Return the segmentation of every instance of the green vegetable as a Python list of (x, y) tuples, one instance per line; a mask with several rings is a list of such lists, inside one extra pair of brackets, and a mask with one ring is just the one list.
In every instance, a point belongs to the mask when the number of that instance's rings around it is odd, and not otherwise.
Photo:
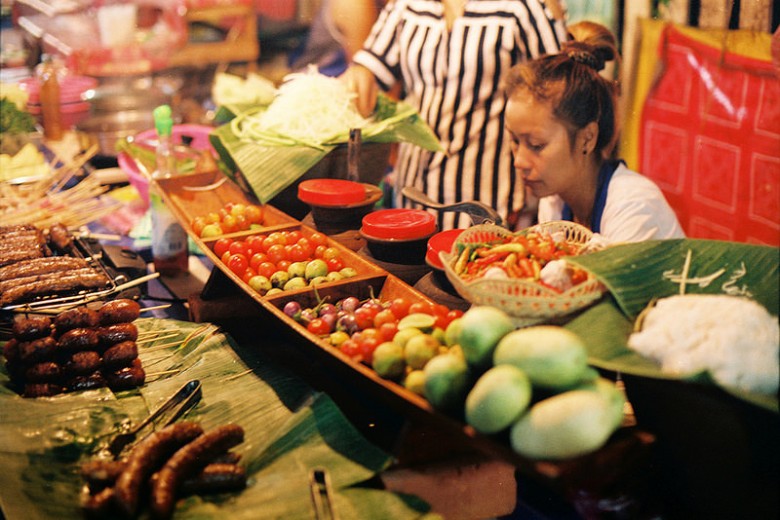
[(0, 101), (0, 133), (16, 134), (34, 132), (36, 129), (35, 119), (32, 115), (17, 108), (16, 104), (7, 98), (3, 97)]

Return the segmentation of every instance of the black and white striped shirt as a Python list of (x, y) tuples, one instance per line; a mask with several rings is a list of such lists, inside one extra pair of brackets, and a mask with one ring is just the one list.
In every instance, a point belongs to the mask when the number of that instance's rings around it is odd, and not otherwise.
[[(364, 46), (354, 57), (354, 62), (363, 65), (373, 72), (382, 87), (387, 89), (401, 79), (406, 97), (433, 129), (441, 141), (444, 151), (433, 153), (405, 143), (401, 144), (395, 168), (396, 206), (410, 206), (409, 201), (401, 201), (400, 186), (415, 186), (439, 203), (479, 200), (497, 209), (503, 217), (520, 208), (523, 198), (512, 164), (509, 142), (505, 135), (504, 120), (505, 99), (500, 87), (501, 78), (513, 64), (548, 53), (557, 52), (566, 35), (564, 23), (555, 19), (542, 0), (466, 0), (463, 16), (455, 20), (451, 31), (447, 31), (443, 4), (438, 0), (396, 0), (390, 2), (382, 12)], [(465, 214), (438, 213), (440, 229), (470, 226), (470, 221)]]

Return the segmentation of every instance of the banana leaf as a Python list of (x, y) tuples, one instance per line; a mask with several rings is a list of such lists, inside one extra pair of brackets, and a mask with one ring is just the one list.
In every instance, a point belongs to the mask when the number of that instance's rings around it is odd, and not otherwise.
[[(291, 137), (268, 132), (258, 133), (259, 140), (243, 138), (235, 134), (232, 124), (223, 124), (214, 131), (210, 137), (212, 144), (222, 159), (243, 177), (261, 203), (265, 203), (292, 184), (337, 147), (348, 142), (350, 129), (346, 128), (342, 133), (326, 142), (312, 143), (303, 143)], [(404, 102), (396, 102), (380, 94), (374, 121), (361, 130), (362, 142), (369, 143), (409, 142), (430, 150), (439, 150), (440, 144), (434, 133), (411, 106)], [(262, 111), (266, 107), (253, 107), (252, 112)], [(244, 117), (246, 112), (235, 117)]]
[[(653, 300), (679, 294), (682, 274), (690, 251), (685, 288), (687, 294), (737, 294), (751, 298), (765, 306), (771, 314), (778, 315), (779, 252), (777, 248), (712, 240), (680, 239), (619, 245), (591, 254), (566, 259), (594, 274), (608, 287), (611, 295), (566, 323), (566, 327), (580, 335), (585, 341), (591, 365), (611, 371), (659, 379), (679, 379), (707, 385), (715, 384), (706, 372), (683, 378), (663, 373), (655, 362), (636, 353), (627, 346), (628, 338), (633, 331), (636, 318)], [(723, 390), (739, 398), (769, 410), (778, 411), (778, 397), (746, 392), (724, 386)]]
[(390, 456), (364, 439), (327, 396), (315, 391), (295, 376), (270, 362), (254, 346), (241, 347), (213, 326), (158, 319), (138, 319), (139, 331), (178, 329), (180, 335), (141, 346), (139, 354), (148, 375), (146, 384), (138, 390), (115, 393), (105, 389), (65, 394), (53, 398), (25, 399), (13, 392), (4, 368), (0, 373), (0, 457), (4, 470), (0, 475), (0, 504), (6, 519), (82, 518), (78, 498), (82, 483), (77, 469), (128, 422), (136, 424), (189, 379), (201, 380), (203, 398), (185, 417), (202, 423), (206, 430), (231, 421), (241, 425), (246, 431), (245, 441), (236, 448), (247, 471), (249, 485), (242, 492), (189, 497), (178, 502), (175, 518), (313, 518), (307, 472), (316, 467), (327, 468), (331, 478), (336, 512), (342, 518), (374, 518), (423, 518), (430, 507), (417, 498), (360, 486), (389, 464)]

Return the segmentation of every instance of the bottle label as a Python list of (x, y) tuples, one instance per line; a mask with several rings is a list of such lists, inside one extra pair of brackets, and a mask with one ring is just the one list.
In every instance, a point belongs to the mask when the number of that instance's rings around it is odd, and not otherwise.
[(187, 250), (188, 240), (186, 232), (166, 205), (159, 194), (152, 192), (150, 196), (152, 224), (152, 253), (155, 258), (170, 258), (181, 254)]

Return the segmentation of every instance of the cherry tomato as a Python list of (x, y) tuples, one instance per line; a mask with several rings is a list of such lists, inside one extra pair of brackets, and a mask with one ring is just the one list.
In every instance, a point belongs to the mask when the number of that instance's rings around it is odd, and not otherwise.
[(251, 204), (246, 206), (245, 215), (250, 224), (261, 224), (263, 219), (263, 214), (264, 212), (262, 207), (255, 205)]
[(220, 258), (223, 263), (227, 265), (229, 259), (232, 254), (230, 251), (225, 251)]
[(270, 235), (263, 239), (262, 246), (262, 250), (267, 253), (269, 249), (275, 245), (280, 244), (278, 236), (272, 236)]
[(316, 318), (307, 323), (307, 330), (313, 334), (320, 336), (328, 335), (331, 332), (330, 327), (326, 321), (321, 318)]
[(252, 249), (255, 253), (260, 252), (264, 252), (263, 241), (267, 236), (260, 234), (258, 235), (253, 235), (246, 238), (246, 242), (248, 247)]
[(430, 304), (426, 302), (415, 302), (410, 305), (409, 310), (409, 314), (421, 313), (433, 315), (433, 311)]
[(326, 248), (326, 246), (321, 244), (315, 247), (314, 252), (314, 257), (320, 259), (323, 257), (323, 254)]
[(388, 322), (382, 324), (379, 328), (379, 335), (381, 342), (392, 341), (398, 331), (397, 322)]
[(200, 236), (203, 228), (208, 223), (205, 217), (200, 216), (194, 218), (191, 222), (191, 227), (195, 235)]
[(398, 320), (389, 307), (378, 312), (374, 317), (373, 323), (375, 328), (380, 328), (383, 324), (390, 323), (394, 323)]
[(243, 216), (245, 212), (246, 208), (246, 205), (242, 203), (233, 203), (229, 209), (230, 213), (231, 214), (237, 217), (239, 216)]
[(213, 246), (213, 250), (216, 255), (221, 258), (225, 252), (229, 250), (229, 248), (233, 241), (228, 238), (220, 238), (215, 241)]
[(258, 252), (253, 254), (250, 258), (250, 267), (257, 270), (258, 266), (264, 262), (268, 262), (268, 256), (264, 253)]
[(390, 309), (398, 320), (399, 320), (409, 314), (409, 310), (412, 303), (407, 299), (403, 297), (398, 297), (393, 299), (390, 303)]
[(308, 259), (308, 255), (304, 249), (297, 243), (290, 246), (287, 252), (289, 259), (294, 262), (299, 262), (304, 261)]
[(236, 240), (230, 245), (228, 250), (233, 254), (241, 253), (245, 256), (249, 257), (249, 248), (244, 240)]
[(269, 261), (266, 261), (261, 263), (255, 268), (258, 274), (270, 279), (270, 278), (277, 269), (275, 264)]
[(294, 244), (298, 242), (303, 236), (301, 231), (299, 230), (291, 230), (287, 232), (287, 243), (290, 244)]
[(245, 255), (238, 253), (234, 254), (231, 254), (228, 260), (227, 264), (228, 268), (239, 276), (243, 275), (247, 268), (249, 267), (248, 260)]
[(215, 224), (220, 223), (221, 219), (221, 217), (219, 213), (215, 212), (209, 212), (205, 217), (207, 222), (210, 223)]
[(357, 342), (352, 339), (348, 339), (341, 343), (339, 348), (342, 353), (353, 359), (357, 359), (360, 355), (360, 351)]
[(378, 311), (368, 306), (364, 305), (355, 310), (354, 314), (359, 331), (368, 328), (373, 327), (374, 322), (374, 318), (378, 312)]
[(231, 233), (239, 230), (238, 229), (237, 222), (235, 217), (229, 214), (222, 219), (221, 224), (222, 228), (225, 233)]
[(310, 242), (315, 246), (323, 245), (327, 245), (327, 236), (319, 232), (315, 232), (308, 236)]
[(333, 247), (326, 247), (323, 251), (322, 258), (327, 261), (328, 260), (334, 258), (338, 258), (340, 254), (339, 250), (337, 248)]
[(276, 263), (277, 270), (288, 271), (288, 269), (292, 262), (290, 260), (284, 259)]
[(373, 354), (380, 342), (378, 337), (369, 337), (367, 338), (363, 338), (359, 345), (359, 349), (362, 359), (366, 364), (370, 365), (372, 362)]
[(331, 258), (325, 261), (328, 267), (328, 272), (340, 271), (344, 266), (344, 262), (338, 257), (334, 257), (336, 258)]
[(314, 247), (311, 243), (306, 237), (303, 237), (295, 243), (302, 248), (306, 253), (308, 259), (313, 255), (314, 251)]
[(241, 230), (241, 231), (250, 229), (249, 228), (250, 224), (249, 222), (243, 214), (238, 214), (240, 215), (232, 215), (235, 219), (237, 230)]
[(275, 242), (284, 245), (288, 244), (288, 242), (287, 233), (283, 231), (276, 231), (269, 234), (269, 238), (271, 238), (275, 240)]
[(249, 283), (249, 280), (253, 277), (257, 275), (256, 271), (251, 267), (249, 267), (243, 272), (245, 273), (241, 276), (242, 280), (246, 283)]
[(278, 243), (271, 246), (266, 252), (270, 261), (276, 263), (287, 259), (287, 254), (284, 245)]

